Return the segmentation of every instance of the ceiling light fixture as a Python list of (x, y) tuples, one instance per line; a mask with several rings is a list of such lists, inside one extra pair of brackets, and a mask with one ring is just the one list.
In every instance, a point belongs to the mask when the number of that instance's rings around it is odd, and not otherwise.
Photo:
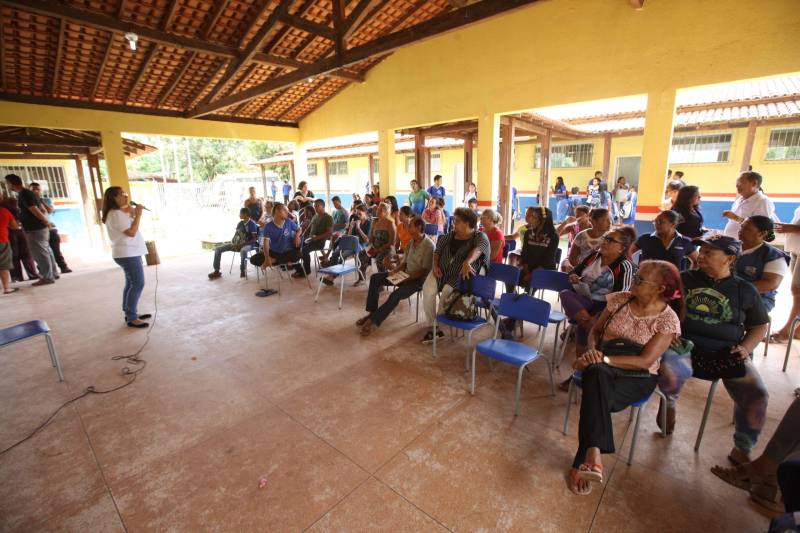
[(309, 77), (307, 81), (309, 84), (314, 83), (314, 79), (313, 77)]
[(132, 32), (127, 32), (124, 36), (128, 41), (129, 46), (132, 51), (136, 51), (137, 47), (138, 35)]

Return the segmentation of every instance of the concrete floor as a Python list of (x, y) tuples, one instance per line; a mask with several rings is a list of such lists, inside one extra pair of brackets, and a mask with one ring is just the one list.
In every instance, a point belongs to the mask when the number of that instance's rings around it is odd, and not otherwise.
[[(607, 482), (587, 497), (572, 496), (563, 480), (577, 444), (577, 412), (571, 418), (569, 436), (561, 433), (567, 394), (550, 397), (545, 362), (536, 363), (524, 380), (521, 417), (512, 417), (515, 370), (480, 361), (477, 395), (469, 397), (463, 341), (443, 343), (437, 361), (419, 340), (424, 332), (405, 303), (371, 338), (361, 339), (353, 323), (363, 312), (366, 288), (347, 288), (343, 310), (336, 310), (337, 293), (326, 287), (317, 305), (304, 282), (286, 282), (282, 295), (256, 299), (257, 281), (228, 276), (209, 282), (210, 253), (168, 260), (158, 268), (158, 320), (142, 356), (148, 367), (131, 386), (107, 395), (91, 395), (65, 408), (44, 431), (0, 458), (0, 531), (64, 530), (69, 531), (223, 530), (228, 531), (440, 531), (449, 530), (582, 531), (765, 531), (768, 520), (742, 491), (720, 482), (708, 469), (722, 463), (732, 443), (731, 402), (722, 388), (718, 390), (701, 451), (692, 450), (709, 384), (691, 379), (680, 401), (675, 435), (663, 440), (656, 432), (654, 399), (644, 413), (633, 467), (624, 463), (631, 440), (627, 412), (615, 415), (618, 454), (605, 457)], [(63, 402), (91, 385), (103, 390), (123, 383), (120, 371), (124, 364), (110, 357), (135, 351), (145, 339), (145, 332), (124, 327), (120, 309), (121, 270), (110, 262), (78, 268), (52, 286), (25, 290), (0, 299), (0, 327), (39, 317), (51, 324), (67, 381), (58, 383), (42, 338), (0, 351), (0, 450), (22, 438)], [(780, 371), (785, 345), (774, 346), (766, 359), (760, 346), (755, 359), (770, 388), (769, 420), (757, 451), (761, 451), (792, 399), (800, 370), (800, 346), (797, 342), (787, 374)], [(153, 312), (157, 271), (149, 266), (140, 312)]]

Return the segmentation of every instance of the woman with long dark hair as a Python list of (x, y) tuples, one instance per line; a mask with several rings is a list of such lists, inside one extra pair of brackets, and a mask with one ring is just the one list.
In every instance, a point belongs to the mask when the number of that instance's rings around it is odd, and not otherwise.
[(150, 325), (142, 320), (152, 316), (148, 314), (138, 315), (138, 302), (145, 284), (142, 258), (147, 252), (144, 239), (139, 229), (143, 209), (141, 205), (133, 207), (129, 204), (128, 195), (121, 187), (111, 186), (104, 191), (102, 210), (102, 221), (106, 226), (112, 248), (112, 256), (115, 262), (123, 269), (125, 276), (125, 284), (123, 292), (123, 308), (126, 324), (133, 328), (146, 328)]
[(703, 226), (704, 218), (700, 210), (701, 197), (699, 187), (691, 185), (681, 188), (678, 192), (672, 210), (679, 214), (684, 219), (676, 227), (677, 231), (684, 236), (692, 239), (701, 237), (705, 230)]
[(608, 294), (607, 306), (591, 330), (587, 351), (575, 361), (573, 367), (581, 372), (583, 396), (580, 413), (578, 449), (568, 476), (568, 488), (577, 495), (588, 495), (591, 491), (590, 482), (602, 483), (603, 475), (602, 454), (615, 452), (611, 413), (619, 411), (652, 393), (657, 384), (660, 357), (680, 333), (680, 320), (684, 313), (684, 301), (681, 279), (676, 267), (666, 261), (644, 261), (634, 279), (629, 291)]
[[(518, 261), (512, 264), (518, 264), (522, 271), (519, 284), (523, 287), (529, 287), (532, 271), (539, 269), (549, 269), (553, 270), (557, 268), (556, 257), (559, 244), (559, 237), (554, 226), (552, 212), (549, 208), (543, 207), (531, 206), (526, 209), (526, 225), (521, 227), (514, 234), (506, 236), (507, 240), (516, 239), (518, 235), (522, 242)], [(508, 287), (509, 292), (514, 288)]]

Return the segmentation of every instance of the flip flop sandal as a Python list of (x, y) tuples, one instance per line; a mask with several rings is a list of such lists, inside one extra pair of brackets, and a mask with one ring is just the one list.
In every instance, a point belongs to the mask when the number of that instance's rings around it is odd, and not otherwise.
[(366, 316), (361, 318), (356, 321), (356, 326), (360, 327), (364, 325), (370, 318), (370, 316)]
[(360, 336), (365, 337), (369, 336), (372, 332), (372, 326), (370, 325), (365, 324), (360, 331)]
[(12, 289), (4, 291), (4, 294), (11, 294), (19, 291), (21, 289), (17, 288), (12, 288)]
[(783, 513), (785, 510), (782, 495), (778, 486), (762, 482), (756, 482), (750, 488), (751, 499), (756, 503), (774, 512)]
[(587, 483), (586, 488), (582, 490), (579, 487), (579, 481), (582, 481), (578, 475), (577, 471), (571, 470), (568, 474), (568, 487), (571, 492), (576, 495), (582, 496), (586, 496), (590, 495), (592, 491), (592, 487), (591, 483)]
[(769, 336), (769, 341), (770, 343), (779, 344), (784, 344), (788, 342), (788, 337), (784, 337), (776, 333), (774, 333)]
[(603, 469), (602, 465), (585, 463), (579, 466), (577, 474), (578, 478), (591, 482), (603, 484)]

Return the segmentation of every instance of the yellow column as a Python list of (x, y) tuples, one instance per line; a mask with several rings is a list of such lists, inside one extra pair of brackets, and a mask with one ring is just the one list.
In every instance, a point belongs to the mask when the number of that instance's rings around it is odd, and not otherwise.
[(395, 133), (393, 129), (379, 129), (378, 154), (379, 176), (380, 192), (383, 197), (396, 194), (396, 174), (395, 151)]
[(500, 118), (498, 114), (487, 112), (479, 114), (478, 123), (477, 174), (477, 191), (479, 208), (493, 208), (496, 204), (499, 187), (499, 155), (500, 133)]
[(638, 191), (638, 200), (636, 216), (636, 226), (637, 232), (652, 231), (652, 221), (660, 210), (660, 205), (664, 192), (674, 123), (676, 91), (672, 88), (648, 93), (648, 99), (646, 113), (642, 155)]
[(117, 131), (111, 131), (101, 130), (101, 139), (110, 185), (122, 187), (126, 192), (130, 194), (130, 189), (123, 146), (121, 133)]
[(294, 169), (292, 186), (293, 190), (291, 197), (293, 197), (294, 193), (299, 185), (300, 181), (308, 181), (308, 165), (307, 150), (305, 145), (301, 143), (297, 143), (294, 148), (293, 157)]

